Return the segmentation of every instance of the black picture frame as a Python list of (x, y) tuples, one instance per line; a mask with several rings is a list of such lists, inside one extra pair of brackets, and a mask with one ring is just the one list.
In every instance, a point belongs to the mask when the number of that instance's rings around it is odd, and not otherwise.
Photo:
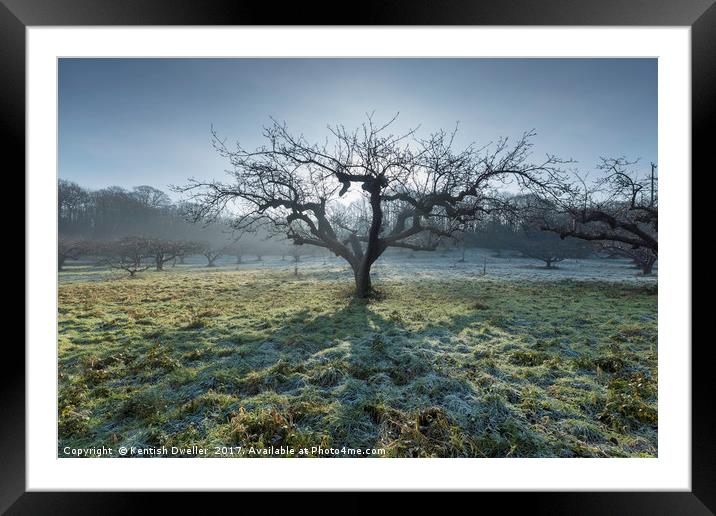
[[(716, 0), (569, 0), (510, 0), (482, 2), (462, 0), (433, 1), (429, 0), (362, 1), (353, 9), (341, 10), (338, 5), (319, 2), (278, 4), (233, 0), (0, 0), (0, 128), (5, 149), (3, 164), (8, 176), (21, 177), (25, 164), (25, 34), (26, 26), (99, 25), (508, 25), (592, 25), (691, 26), (692, 43), (692, 168), (706, 171), (710, 154), (707, 125), (716, 118)], [(716, 508), (716, 429), (711, 410), (716, 387), (708, 350), (710, 338), (692, 343), (692, 492), (553, 493), (483, 493), (479, 496), (513, 509), (526, 508), (532, 512), (558, 514), (713, 514)], [(124, 514), (149, 501), (150, 497), (163, 496), (162, 503), (181, 504), (185, 510), (192, 506), (184, 494), (111, 493), (25, 492), (25, 357), (22, 348), (10, 349), (10, 338), (5, 343), (5, 366), (0, 377), (0, 444), (0, 510), (12, 514)], [(217, 502), (224, 501), (225, 496), (210, 492)], [(288, 501), (296, 505), (295, 494)], [(669, 344), (687, 346), (689, 342)], [(359, 509), (363, 504), (350, 504)], [(412, 499), (421, 503), (421, 496)]]

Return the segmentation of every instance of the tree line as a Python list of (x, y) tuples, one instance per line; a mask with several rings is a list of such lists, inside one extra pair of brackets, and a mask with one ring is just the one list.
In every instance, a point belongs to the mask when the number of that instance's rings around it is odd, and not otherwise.
[(183, 263), (188, 256), (203, 256), (208, 267), (214, 267), (221, 257), (231, 257), (240, 264), (246, 255), (252, 255), (259, 261), (267, 254), (280, 254), (286, 257), (298, 255), (285, 239), (269, 239), (265, 231), (241, 232), (232, 231), (229, 220), (221, 219), (198, 225), (186, 219), (187, 206), (180, 202), (173, 202), (167, 193), (150, 186), (139, 186), (129, 190), (119, 187), (91, 190), (69, 181), (60, 180), (58, 186), (58, 268), (60, 272), (68, 260), (89, 259), (98, 264), (125, 271), (132, 276), (150, 268), (161, 271), (169, 264)]

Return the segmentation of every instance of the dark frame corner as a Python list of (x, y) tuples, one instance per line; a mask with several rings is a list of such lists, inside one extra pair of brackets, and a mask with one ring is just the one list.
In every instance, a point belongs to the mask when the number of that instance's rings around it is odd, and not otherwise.
[[(366, 1), (348, 17), (341, 17), (338, 10), (315, 3), (308, 5), (295, 3), (280, 10), (269, 4), (222, 0), (203, 2), (195, 0), (0, 0), (0, 68), (2, 72), (0, 106), (2, 141), (17, 170), (25, 170), (25, 30), (27, 26), (58, 25), (592, 25), (691, 26), (692, 33), (692, 168), (708, 170), (711, 147), (708, 137), (708, 127), (716, 117), (716, 7), (714, 0), (653, 0), (647, 3), (636, 0), (574, 0), (570, 2), (541, 0), (538, 10), (533, 0), (490, 1), (450, 0), (439, 2), (420, 0)], [(554, 514), (716, 514), (716, 427), (713, 416), (711, 395), (716, 389), (708, 353), (708, 340), (700, 340), (692, 348), (692, 492), (483, 494), (482, 497), (509, 497), (509, 506), (520, 505), (532, 511)], [(2, 448), (0, 491), (0, 511), (12, 514), (125, 514), (136, 505), (158, 495), (114, 493), (25, 493), (25, 357), (22, 349), (14, 349), (0, 377), (1, 409), (0, 441)], [(187, 509), (187, 495), (174, 494), (161, 500), (177, 502)], [(295, 504), (294, 494), (288, 502)]]

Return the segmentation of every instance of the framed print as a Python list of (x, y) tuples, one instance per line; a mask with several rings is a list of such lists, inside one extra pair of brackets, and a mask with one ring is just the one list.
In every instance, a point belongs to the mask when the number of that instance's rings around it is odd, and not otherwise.
[(332, 19), (320, 8), (270, 13), (256, 6), (150, 2), (140, 6), (10, 1), (2, 7), (3, 115), (9, 121), (6, 141), (26, 174), (26, 347), (6, 377), (2, 508), (17, 514), (42, 512), (59, 503), (79, 513), (126, 511), (134, 495), (86, 491), (422, 491), (529, 492), (518, 499), (551, 514), (637, 512), (708, 514), (714, 510), (711, 381), (704, 348), (691, 338), (692, 169), (706, 167), (705, 127), (712, 118), (716, 9), (708, 2), (621, 4), (595, 10), (586, 2), (542, 2), (541, 8), (456, 3), (370, 6), (353, 20)]

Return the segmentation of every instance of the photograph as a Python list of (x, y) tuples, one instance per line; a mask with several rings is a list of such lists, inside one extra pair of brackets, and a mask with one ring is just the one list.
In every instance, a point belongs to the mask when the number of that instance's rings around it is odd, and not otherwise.
[(649, 458), (659, 458), (658, 327), (659, 58), (651, 57), (220, 57), (58, 57), (57, 62), (57, 177), (57, 236), (57, 458), (183, 458)]

